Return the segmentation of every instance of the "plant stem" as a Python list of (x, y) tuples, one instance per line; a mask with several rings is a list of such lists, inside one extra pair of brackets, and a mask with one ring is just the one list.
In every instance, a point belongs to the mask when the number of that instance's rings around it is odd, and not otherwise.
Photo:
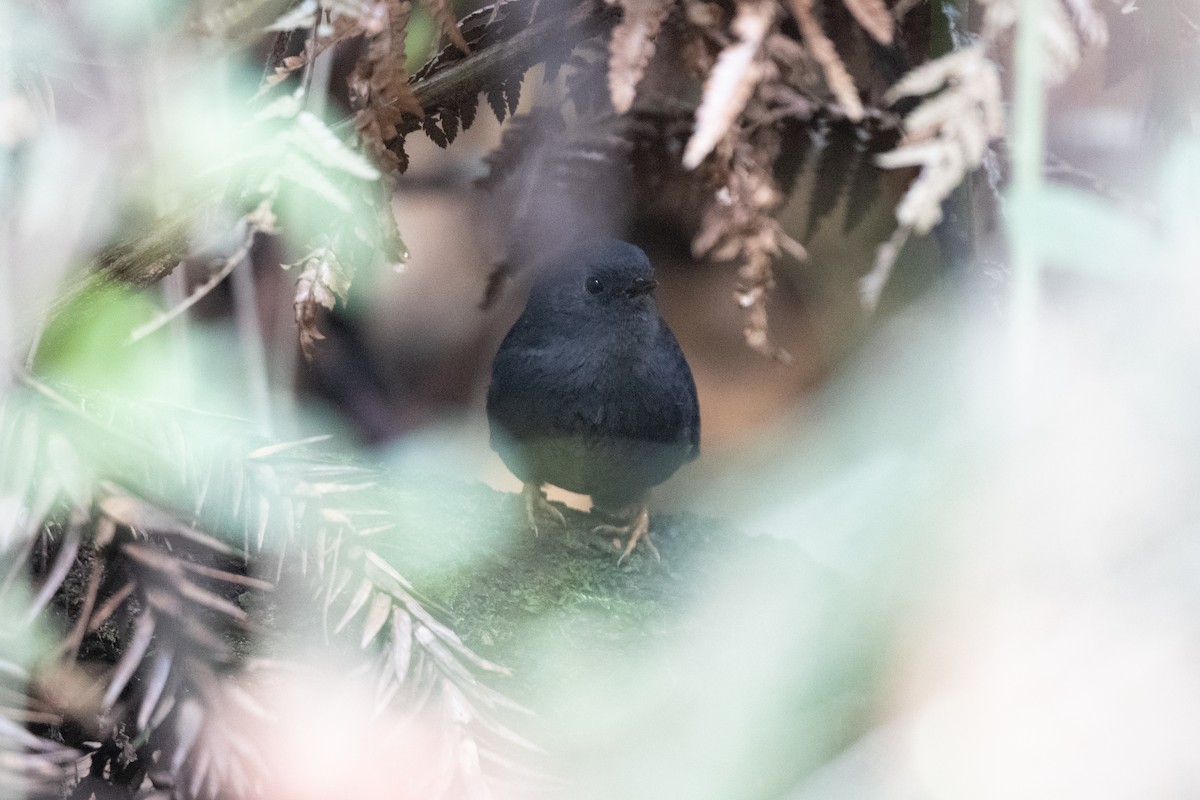
[[(973, 173), (966, 176), (942, 204), (943, 219), (933, 230), (942, 256), (943, 275), (959, 277), (967, 273), (976, 262), (975, 209), (972, 186)], [(932, 7), (930, 59), (935, 59), (972, 44), (969, 34), (969, 3), (965, 0), (943, 0)]]
[[(423, 108), (429, 111), (441, 105), (459, 102), (464, 96), (471, 97), (483, 90), (498, 78), (522, 72), (543, 59), (547, 47), (554, 46), (560, 48), (571, 46), (602, 31), (617, 19), (615, 7), (589, 0), (585, 0), (572, 8), (529, 25), (508, 39), (495, 42), (426, 75), (419, 71), (412, 82), (413, 91)], [(402, 133), (413, 132), (421, 126), (419, 121), (407, 117), (398, 127)]]
[(274, 428), (264, 342), (257, 306), (257, 295), (253, 273), (253, 253), (252, 249), (231, 274), (235, 322), (250, 399), (258, 429), (261, 434), (274, 439)]
[(1042, 0), (1021, 0), (1015, 50), (1015, 76), (1012, 151), (1013, 180), (1010, 191), (1011, 225), (1010, 357), (1016, 389), (1022, 393), (1027, 382), (1032, 354), (1037, 335), (1040, 288), (1040, 266), (1033, 225), (1039, 224), (1032, 212), (1043, 183), (1045, 101), (1043, 71), (1043, 45), (1041, 39)]
[[(191, 325), (188, 315), (182, 313), (175, 316), (168, 324), (171, 343), (171, 358), (179, 367), (177, 373), (185, 383), (181, 389), (185, 397), (190, 395), (193, 389), (193, 364), (191, 356)], [(174, 308), (187, 300), (186, 271), (181, 263), (165, 277), (162, 283), (162, 291), (167, 308)]]

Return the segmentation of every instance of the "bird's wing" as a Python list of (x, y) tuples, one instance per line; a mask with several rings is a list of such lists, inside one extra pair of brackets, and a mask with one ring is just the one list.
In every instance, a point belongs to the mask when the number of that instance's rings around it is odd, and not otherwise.
[[(641, 365), (619, 360), (607, 369), (597, 367), (594, 348), (564, 336), (550, 343), (539, 338), (537, 327), (519, 319), (497, 352), (487, 404), (489, 417), (517, 440), (546, 436), (576, 435), (619, 438), (683, 445), (687, 460), (697, 456), (699, 440), (699, 413), (694, 382), (681, 350), (665, 323), (661, 323), (658, 340)], [(546, 356), (548, 350), (554, 351), (552, 363)]]
[(678, 343), (665, 321), (660, 321), (659, 339), (661, 344), (657, 349), (660, 363), (655, 368), (670, 379), (664, 382), (672, 387), (667, 391), (677, 412), (679, 440), (687, 446), (686, 459), (691, 460), (699, 456), (700, 442), (700, 422), (698, 397), (693, 375)]

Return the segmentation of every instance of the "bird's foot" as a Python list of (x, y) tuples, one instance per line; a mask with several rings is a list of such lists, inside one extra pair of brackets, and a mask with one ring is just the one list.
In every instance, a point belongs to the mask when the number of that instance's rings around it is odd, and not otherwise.
[(652, 540), (649, 531), (649, 517), (648, 508), (643, 504), (636, 508), (634, 514), (625, 525), (611, 524), (602, 524), (593, 528), (593, 534), (615, 537), (613, 543), (615, 547), (620, 547), (620, 538), (628, 537), (627, 542), (618, 560), (618, 565), (624, 562), (633, 551), (639, 542), (643, 542), (653, 554), (657, 560), (661, 562), (661, 555)]
[(562, 528), (566, 528), (566, 520), (561, 511), (550, 503), (539, 485), (531, 483), (526, 483), (522, 492), (525, 505), (526, 514), (535, 536), (540, 536), (539, 520), (543, 523), (549, 521)]

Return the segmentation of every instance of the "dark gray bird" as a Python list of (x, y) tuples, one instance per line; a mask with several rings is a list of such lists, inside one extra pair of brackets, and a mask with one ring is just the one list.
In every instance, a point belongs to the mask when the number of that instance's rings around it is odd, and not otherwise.
[(546, 501), (541, 485), (550, 484), (592, 497), (594, 507), (623, 521), (623, 525), (597, 525), (596, 532), (629, 536), (620, 560), (624, 560), (642, 539), (658, 555), (648, 535), (648, 491), (699, 454), (699, 411), (694, 379), (677, 341), (658, 312), (652, 293), (657, 284), (645, 252), (628, 243), (603, 239), (584, 246), (557, 261), (534, 285), (525, 309), (503, 341), (496, 356), (487, 401), (492, 446), (525, 486), (526, 509), (536, 534), (539, 515), (565, 523), (561, 514)]

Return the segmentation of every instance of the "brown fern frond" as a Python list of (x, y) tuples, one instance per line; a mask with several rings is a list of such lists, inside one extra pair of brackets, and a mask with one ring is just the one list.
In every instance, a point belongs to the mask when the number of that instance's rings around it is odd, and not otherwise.
[(845, 63), (838, 54), (834, 45), (822, 28), (814, 13), (814, 0), (789, 0), (789, 7), (799, 27), (803, 39), (824, 73), (826, 83), (847, 118), (856, 122), (862, 120), (864, 111), (857, 89)]
[(655, 51), (655, 38), (674, 4), (674, 0), (605, 0), (611, 4), (616, 3), (622, 10), (622, 19), (613, 30), (610, 42), (610, 53), (608, 79), (613, 108), (619, 113), (626, 113), (632, 107), (638, 85)]
[[(62, 796), (63, 787), (68, 785), (75, 772), (75, 765), (83, 756), (82, 752), (29, 732), (22, 723), (20, 708), (0, 708), (0, 796), (38, 800), (48, 800)], [(34, 698), (21, 698), (21, 702), (36, 702)]]
[(723, 49), (706, 82), (704, 95), (696, 114), (695, 130), (684, 151), (682, 162), (685, 168), (694, 169), (726, 135), (745, 107), (763, 75), (759, 59), (763, 43), (776, 17), (776, 6), (767, 2), (744, 2), (738, 4), (737, 14), (731, 26), (738, 41)]
[(389, 172), (398, 171), (400, 160), (387, 145), (400, 136), (399, 126), (406, 113), (418, 119), (424, 116), (423, 107), (412, 92), (405, 69), (406, 60), (405, 41), (411, 8), (410, 0), (384, 0), (377, 6), (385, 21), (378, 25), (377, 32), (367, 36), (367, 45), (349, 78), (351, 104), (355, 111), (355, 126), (363, 146)]
[(877, 165), (886, 169), (914, 167), (921, 169), (894, 211), (900, 228), (878, 251), (873, 269), (859, 284), (865, 306), (874, 308), (897, 255), (911, 232), (928, 233), (942, 218), (942, 203), (982, 161), (990, 141), (1003, 133), (1004, 122), (998, 69), (979, 44), (947, 55), (912, 70), (884, 96), (889, 103), (911, 95), (927, 97), (905, 117), (905, 132), (897, 148), (876, 157)]
[(299, 332), (302, 355), (309, 360), (313, 359), (315, 342), (325, 339), (317, 326), (318, 308), (333, 309), (338, 298), (346, 301), (352, 277), (351, 271), (342, 264), (335, 251), (329, 247), (318, 247), (294, 264), (284, 266), (289, 269), (295, 265), (301, 268), (296, 284), (293, 306)]
[[(51, 483), (54, 496), (72, 502), (88, 497), (78, 533), (35, 534), (51, 545), (37, 559), (38, 585), (58, 603), (65, 587), (78, 579), (60, 580), (63, 566), (90, 587), (74, 627), (87, 637), (82, 653), (106, 652), (106, 663), (91, 669), (106, 676), (95, 697), (65, 701), (61, 691), (48, 707), (22, 702), (29, 724), (54, 724), (68, 718), (100, 746), (92, 752), (92, 783), (136, 787), (146, 779), (177, 798), (246, 797), (277, 779), (279, 766), (262, 748), (275, 740), (273, 721), (249, 713), (266, 705), (245, 680), (254, 665), (247, 659), (248, 607), (259, 607), (280, 577), (307, 587), (319, 614), (349, 610), (343, 632), (366, 650), (381, 682), (378, 702), (394, 720), (422, 714), (453, 696), (463, 712), (441, 723), (457, 749), (441, 761), (451, 772), (436, 771), (438, 781), (489, 783), (495, 770), (459, 756), (466, 751), (482, 755), (518, 738), (500, 720), (499, 713), (513, 705), (480, 680), (480, 674), (504, 670), (476, 655), (420, 602), (412, 585), (370, 546), (381, 529), (379, 513), (363, 500), (378, 484), (367, 470), (308, 459), (300, 451), (313, 440), (249, 447), (231, 428), (229, 437), (215, 436), (212, 420), (190, 421), (177, 415), (115, 413), (100, 400), (81, 413), (77, 402), (35, 382), (42, 397), (20, 413), (10, 397), (0, 416), (0, 441), (21, 440), (42, 464), (51, 441), (63, 479)], [(58, 750), (48, 750), (22, 762), (16, 776), (0, 758), (0, 782), (29, 781), (31, 771), (45, 775), (50, 795), (62, 796), (74, 777), (51, 769)], [(366, 581), (368, 603), (345, 606), (347, 589)], [(0, 741), (5, 735), (5, 663), (0, 660)], [(133, 461), (121, 456), (131, 441), (155, 443)], [(245, 531), (239, 548), (211, 534), (213, 530)], [(194, 506), (184, 513), (160, 499), (171, 496), (194, 498)], [(67, 667), (77, 657), (71, 644), (58, 648)], [(199, 437), (186, 430), (192, 424), (205, 433)], [(252, 575), (267, 572), (271, 582)]]
[[(381, 22), (373, 8), (344, 0), (322, 3), (319, 10), (316, 1), (306, 0), (276, 20), (264, 30), (286, 32), (301, 29), (315, 29), (311, 46), (298, 54), (284, 57), (277, 64), (269, 65), (271, 73), (265, 76), (259, 94), (276, 86), (328, 50), (358, 35), (376, 33)], [(318, 19), (318, 10), (325, 19)]]
[(440, 32), (447, 37), (458, 50), (465, 55), (470, 54), (470, 49), (458, 25), (450, 0), (427, 0), (427, 4)]
[(775, 183), (772, 167), (780, 145), (779, 132), (764, 128), (755, 138), (737, 137), (723, 144), (707, 163), (712, 187), (709, 203), (702, 216), (700, 228), (692, 242), (693, 253), (698, 257), (709, 257), (721, 261), (741, 260), (736, 300), (743, 311), (743, 332), (747, 345), (759, 353), (784, 362), (790, 360), (789, 353), (770, 342), (767, 301), (774, 286), (773, 262), (780, 255), (785, 237), (773, 215), (784, 198)]
[(955, 52), (913, 70), (889, 91), (887, 100), (916, 95), (932, 95), (906, 116), (904, 137), (895, 150), (877, 157), (876, 162), (883, 168), (920, 167), (921, 172), (896, 209), (897, 220), (919, 233), (927, 233), (941, 218), (941, 202), (982, 159), (989, 141), (1003, 132), (1003, 116), (999, 76), (995, 66), (978, 46)]
[[(1105, 18), (1095, 10), (1092, 0), (1051, 0), (1043, 5), (1039, 16), (1043, 46), (1047, 59), (1047, 78), (1052, 83), (1060, 82), (1077, 67), (1082, 56), (1082, 46), (1102, 47), (1107, 43), (1108, 33)], [(1012, 29), (1020, 17), (1020, 5), (1013, 0), (980, 0), (984, 8), (981, 34), (986, 44), (994, 44)]]
[(864, 30), (874, 39), (881, 44), (891, 44), (894, 37), (894, 22), (892, 14), (882, 0), (842, 0), (845, 7)]

